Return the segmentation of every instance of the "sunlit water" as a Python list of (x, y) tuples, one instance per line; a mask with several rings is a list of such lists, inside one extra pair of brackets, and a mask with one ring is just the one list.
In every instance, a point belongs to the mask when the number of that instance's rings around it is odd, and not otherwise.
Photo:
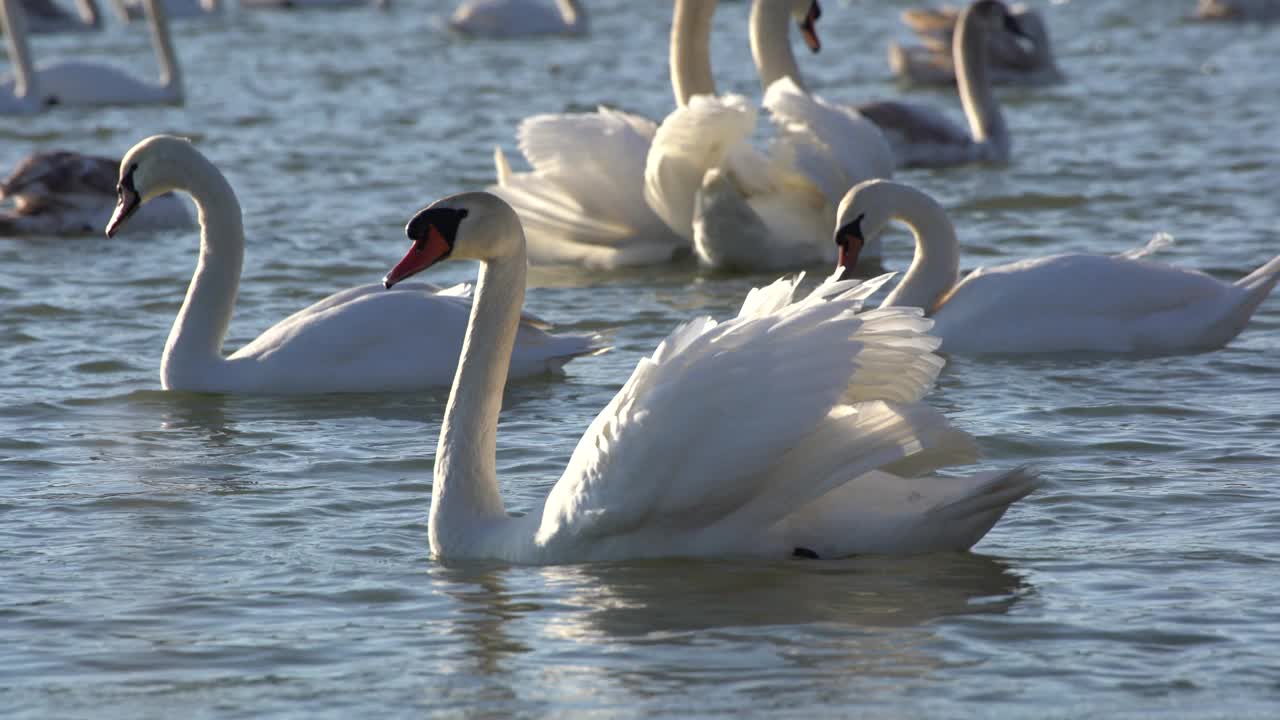
[[(1280, 699), (1280, 297), (1266, 302), (1244, 333), (1221, 352), (1172, 358), (952, 359), (930, 400), (979, 438), (992, 468), (1033, 461), (1049, 479), (968, 555), (821, 562), (655, 562), (540, 568), (432, 562), (426, 548), (431, 459), (446, 393), (289, 399), (197, 395), (159, 391), (158, 356), (196, 259), (194, 232), (118, 238), (0, 240), (0, 704), (6, 717), (401, 716), (437, 711), (489, 716), (749, 714), (910, 717), (1274, 716)], [(446, 193), (492, 181), (491, 146), (511, 148), (521, 116), (611, 103), (658, 118), (668, 111), (665, 2), (595, 0), (590, 40), (468, 43), (440, 30), (441, 5), (401, 2), (389, 13), (242, 14), (175, 25), (189, 90), (186, 107), (85, 112), (63, 109), (32, 119), (0, 119), (0, 165), (55, 145), (118, 155), (143, 136), (164, 131), (190, 135), (233, 181), (244, 207), (250, 243), (230, 349), (294, 310), (341, 287), (378, 280), (405, 249), (401, 226), (417, 208)], [(1178, 18), (1193, 2), (1082, 0), (1045, 6), (1069, 85), (1003, 92), (1017, 150), (1012, 167), (902, 174), (945, 201), (961, 232), (966, 266), (1069, 250), (1123, 251), (1164, 230), (1178, 238), (1166, 259), (1233, 279), (1277, 253), (1279, 28), (1188, 25)], [(696, 313), (730, 314), (747, 289), (772, 278), (703, 276), (687, 267), (601, 275), (574, 271), (533, 274), (528, 306), (568, 330), (611, 332), (616, 351), (573, 363), (565, 379), (522, 382), (509, 390), (497, 458), (509, 509), (524, 512), (549, 490), (584, 426), (667, 330)], [(904, 2), (859, 1), (827, 5), (822, 56), (801, 58), (814, 87), (833, 99), (855, 100), (897, 95), (882, 56)], [(98, 37), (37, 39), (40, 59), (80, 55), (151, 74), (155, 65), (139, 29), (114, 25)], [(717, 19), (716, 72), (722, 88), (757, 94), (744, 40), (746, 3), (725, 3)], [(468, 279), (475, 268), (459, 264), (431, 272), (441, 283)], [(911, 256), (907, 234), (888, 238), (892, 265)], [(959, 114), (954, 96), (913, 94)]]

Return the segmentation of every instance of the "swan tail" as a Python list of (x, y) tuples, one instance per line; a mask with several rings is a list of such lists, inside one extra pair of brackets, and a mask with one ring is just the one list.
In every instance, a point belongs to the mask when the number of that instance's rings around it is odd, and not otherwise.
[(1260, 304), (1270, 295), (1280, 279), (1280, 256), (1277, 256), (1233, 284), (1244, 291), (1239, 302), (1228, 309), (1224, 318), (1213, 324), (1215, 339), (1206, 345), (1212, 347), (1219, 347), (1229, 342), (1243, 330)]
[(1259, 301), (1270, 293), (1280, 278), (1280, 254), (1246, 276), (1236, 281), (1235, 285), (1249, 290), (1251, 294), (1260, 293)]

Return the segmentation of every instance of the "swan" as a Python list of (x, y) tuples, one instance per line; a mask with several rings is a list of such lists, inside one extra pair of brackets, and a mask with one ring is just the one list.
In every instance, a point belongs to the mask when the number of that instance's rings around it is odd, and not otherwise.
[(3, 25), (7, 53), (14, 77), (0, 76), (0, 115), (24, 115), (40, 112), (47, 104), (40, 90), (40, 77), (33, 67), (27, 38), (25, 13), (11, 0), (0, 0), (0, 21)]
[[(988, 46), (991, 81), (994, 85), (1047, 85), (1061, 83), (1066, 79), (1057, 65), (1045, 20), (1037, 10), (1020, 3), (1010, 6), (1010, 12), (1028, 40), (1029, 47), (1024, 47), (1017, 36), (1002, 30), (990, 36)], [(952, 86), (956, 84), (955, 64), (952, 55), (954, 29), (959, 15), (959, 10), (949, 6), (938, 10), (914, 9), (903, 11), (903, 20), (923, 39), (924, 45), (911, 47), (891, 41), (888, 52), (890, 67), (898, 79), (913, 85)]]
[(554, 8), (545, 1), (531, 0), (467, 0), (456, 8), (448, 23), (452, 30), (467, 35), (504, 38), (540, 35), (563, 35), (576, 36), (585, 35), (589, 29), (587, 15), (579, 0), (554, 0)]
[(1280, 20), (1280, 0), (1199, 0), (1193, 19), (1212, 21), (1232, 21), (1259, 22)]
[(673, 556), (839, 557), (857, 553), (904, 553), (967, 549), (985, 534), (1011, 504), (1037, 487), (1037, 475), (1023, 468), (964, 477), (918, 477), (919, 473), (974, 458), (974, 441), (919, 399), (931, 386), (943, 362), (930, 351), (936, 344), (918, 310), (901, 308), (858, 313), (860, 301), (875, 284), (827, 282), (803, 300), (792, 300), (799, 281), (782, 280), (748, 295), (737, 318), (719, 324), (704, 316), (681, 325), (640, 362), (632, 376), (588, 428), (542, 506), (515, 518), (505, 511), (496, 476), (496, 435), (508, 360), (517, 332), (527, 272), (525, 241), (517, 213), (498, 197), (481, 191), (448, 196), (417, 213), (405, 227), (413, 247), (383, 279), (388, 288), (448, 257), (481, 262), (474, 302), (437, 445), (428, 534), (436, 559), (485, 558), (529, 565)]
[(700, 262), (709, 267), (754, 271), (782, 269), (829, 262), (835, 253), (828, 239), (836, 205), (846, 189), (860, 180), (892, 174), (893, 161), (890, 149), (876, 126), (853, 113), (833, 107), (805, 92), (790, 45), (789, 26), (794, 19), (813, 48), (817, 40), (812, 26), (821, 10), (813, 0), (755, 0), (750, 14), (750, 44), (762, 84), (767, 88), (762, 104), (778, 129), (766, 154), (749, 143), (757, 123), (756, 109), (741, 96), (696, 96), (670, 113), (659, 128), (646, 160), (645, 199), (673, 231), (690, 241)]
[[(0, 187), (0, 199), (13, 201), (13, 210), (0, 213), (0, 236), (52, 235), (79, 235), (97, 231), (109, 221), (115, 204), (118, 160), (62, 150), (32, 154), (22, 160)], [(128, 230), (137, 231), (192, 227), (195, 221), (185, 202), (171, 193), (154, 199), (131, 220)]]
[(1008, 163), (1011, 150), (1011, 139), (997, 100), (992, 92), (988, 59), (988, 39), (1003, 29), (1019, 37), (1027, 37), (1001, 0), (977, 0), (963, 10), (957, 22), (953, 44), (958, 88), (970, 129), (965, 130), (930, 107), (896, 101), (882, 101), (858, 105), (856, 110), (880, 126), (892, 146), (900, 167), (945, 167), (973, 163)]
[[(487, 189), (513, 206), (521, 218), (527, 236), (530, 261), (535, 264), (573, 264), (602, 269), (661, 264), (689, 254), (688, 241), (672, 232), (646, 203), (644, 189), (646, 159), (658, 124), (642, 116), (601, 107), (594, 113), (542, 114), (523, 119), (517, 133), (519, 148), (534, 170), (515, 174), (501, 148), (494, 149), (497, 183)], [(714, 93), (710, 64), (709, 41), (714, 3), (697, 0), (675, 0), (670, 45), (670, 71), (677, 104), (684, 104), (694, 94)]]
[(245, 9), (260, 10), (264, 9), (285, 10), (314, 9), (338, 9), (359, 7), (371, 5), (380, 9), (386, 9), (389, 5), (390, 0), (240, 0), (240, 8)]
[[(32, 70), (28, 52), (22, 32), (9, 33), (10, 54), (17, 57), (19, 86), (24, 75), (29, 86), (37, 88), (38, 101), (43, 105), (51, 104), (81, 106), (153, 104), (181, 104), (183, 100), (182, 80), (170, 37), (162, 0), (144, 0), (149, 13), (151, 35), (160, 61), (161, 75), (159, 84), (140, 81), (114, 67), (74, 60), (42, 65)], [(1, 0), (8, 23), (17, 15), (12, 6), (15, 0)], [(8, 81), (0, 83), (0, 97), (14, 94), (14, 84)]]
[(20, 5), (27, 18), (27, 31), (33, 34), (43, 34), (97, 30), (101, 29), (101, 16), (95, 0), (76, 0), (77, 11), (75, 15), (69, 13), (51, 0), (21, 0)]
[(852, 188), (840, 207), (835, 236), (843, 257), (854, 257), (865, 238), (877, 237), (891, 220), (903, 221), (913, 230), (916, 244), (915, 256), (900, 285), (886, 297), (881, 307), (922, 307), (934, 321), (933, 332), (942, 339), (942, 350), (953, 353), (1016, 353), (1085, 352), (1166, 354), (1205, 351), (1221, 347), (1237, 335), (1280, 279), (1280, 255), (1232, 284), (1201, 273), (1145, 259), (1168, 240), (1158, 236), (1148, 247), (1115, 256), (1079, 253), (1066, 253), (978, 269), (959, 280), (959, 251), (955, 230), (941, 206), (926, 194), (907, 185), (886, 181), (871, 181)]
[[(244, 237), (239, 202), (225, 177), (189, 141), (169, 136), (152, 136), (135, 145), (122, 159), (119, 170), (118, 205), (105, 230), (110, 237), (145, 203), (169, 190), (190, 193), (199, 211), (201, 227), (200, 257), (185, 299), (169, 335), (161, 361), (161, 385), (167, 390), (237, 393), (305, 393), (402, 391), (447, 385), (454, 372), (468, 313), (468, 300), (458, 288), (446, 291), (422, 285), (387, 294), (376, 284), (354, 287), (330, 296), (284, 319), (227, 358), (222, 355), (222, 345), (234, 308), (243, 259)], [(508, 342), (502, 364), (510, 363), (512, 378), (554, 371), (574, 357), (600, 351), (597, 337), (547, 334), (532, 317), (524, 319), (515, 333), (515, 348)], [(412, 317), (423, 317), (422, 328), (412, 327)]]
[[(184, 19), (207, 16), (211, 13), (221, 12), (222, 6), (221, 0), (164, 0), (166, 19)], [(114, 0), (117, 13), (121, 20), (128, 22), (146, 17), (147, 14), (142, 0)]]

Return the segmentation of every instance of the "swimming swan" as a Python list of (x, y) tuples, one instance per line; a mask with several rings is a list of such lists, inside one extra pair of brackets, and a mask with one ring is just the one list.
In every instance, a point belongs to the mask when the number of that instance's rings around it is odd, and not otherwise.
[(1037, 487), (1037, 475), (1024, 469), (962, 477), (918, 477), (920, 473), (973, 458), (974, 442), (919, 399), (931, 386), (941, 364), (919, 310), (901, 308), (858, 313), (860, 302), (874, 286), (828, 282), (800, 301), (794, 298), (797, 282), (784, 280), (749, 294), (738, 317), (720, 324), (704, 316), (681, 325), (641, 362), (625, 385), (590, 425), (544, 503), (519, 517), (508, 516), (499, 492), (495, 452), (504, 381), (523, 302), (527, 261), (519, 217), (508, 204), (485, 192), (447, 196), (414, 215), (405, 229), (413, 247), (383, 280), (388, 288), (448, 257), (481, 262), (474, 303), (437, 446), (428, 533), (432, 554), (439, 559), (486, 558), (518, 563), (542, 564), (674, 556), (838, 557), (858, 553), (903, 553), (967, 549), (985, 534), (1011, 504)]
[[(185, 299), (169, 335), (161, 361), (161, 385), (168, 390), (237, 393), (310, 393), (404, 391), (447, 385), (454, 374), (471, 303), (456, 288), (452, 292), (421, 285), (386, 294), (377, 284), (360, 286), (336, 293), (284, 319), (227, 358), (221, 349), (234, 308), (243, 260), (244, 236), (239, 202), (225, 177), (189, 141), (169, 136), (153, 136), (132, 147), (120, 163), (117, 207), (105, 231), (110, 237), (145, 203), (165, 192), (180, 191), (190, 194), (199, 210), (201, 229), (200, 257)], [(598, 351), (596, 337), (547, 334), (530, 319), (517, 322), (502, 365), (510, 363), (512, 378), (554, 371), (574, 357)]]
[(1084, 352), (1166, 354), (1211, 350), (1225, 345), (1243, 329), (1256, 309), (1280, 280), (1280, 255), (1234, 283), (1223, 282), (1206, 274), (1144, 259), (1162, 244), (1158, 240), (1139, 250), (1117, 255), (1066, 253), (978, 269), (959, 279), (959, 249), (954, 227), (937, 201), (910, 186), (886, 181), (872, 181), (852, 188), (840, 207), (835, 238), (843, 256), (856, 256), (858, 246), (866, 239), (878, 236), (891, 220), (907, 223), (915, 236), (916, 254), (900, 285), (886, 297), (881, 307), (918, 307), (935, 320), (932, 332), (942, 339), (942, 351), (954, 353), (1017, 353)]

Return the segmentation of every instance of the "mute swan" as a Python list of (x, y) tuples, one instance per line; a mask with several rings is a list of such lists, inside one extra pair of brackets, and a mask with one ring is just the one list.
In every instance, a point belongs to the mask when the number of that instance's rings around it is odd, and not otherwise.
[(21, 0), (20, 5), (27, 18), (27, 31), (33, 34), (45, 34), (97, 30), (101, 29), (101, 16), (95, 0), (76, 0), (77, 11), (74, 15), (66, 11), (51, 0)]
[[(494, 149), (498, 183), (488, 189), (515, 207), (527, 232), (530, 261), (535, 264), (574, 264), (603, 269), (666, 263), (689, 252), (688, 241), (672, 232), (646, 203), (644, 191), (646, 157), (658, 126), (646, 117), (600, 107), (595, 113), (544, 114), (523, 119), (517, 133), (519, 148), (534, 170), (514, 174), (502, 150)], [(709, 41), (714, 3), (697, 0), (675, 0), (670, 45), (670, 71), (677, 104), (683, 104), (694, 94), (714, 92), (710, 66)]]
[[(172, 328), (161, 361), (161, 385), (168, 390), (240, 393), (307, 393), (400, 391), (447, 385), (456, 369), (456, 355), (462, 345), (469, 301), (456, 290), (449, 292), (422, 285), (387, 294), (376, 285), (357, 286), (335, 294), (285, 318), (229, 357), (222, 355), (222, 345), (234, 308), (243, 258), (244, 238), (240, 207), (232, 188), (218, 169), (187, 141), (169, 136), (152, 136), (135, 145), (120, 162), (117, 207), (105, 231), (111, 237), (141, 205), (170, 190), (189, 193), (199, 209), (201, 228), (200, 258), (185, 299)], [(554, 371), (574, 357), (599, 351), (595, 337), (547, 334), (531, 319), (519, 324), (514, 353), (509, 342), (506, 348), (513, 378)], [(408, 318), (422, 317), (422, 327), (414, 327)]]
[(933, 332), (942, 339), (942, 350), (955, 353), (1009, 353), (1088, 352), (1164, 354), (1211, 350), (1225, 345), (1243, 329), (1256, 309), (1280, 280), (1280, 255), (1234, 283), (1222, 282), (1205, 274), (1143, 259), (1161, 244), (1115, 256), (1068, 253), (977, 269), (960, 281), (958, 273), (959, 253), (955, 230), (942, 208), (931, 197), (907, 185), (873, 180), (853, 188), (841, 204), (835, 237), (843, 256), (854, 256), (864, 239), (878, 236), (889, 221), (900, 220), (912, 228), (916, 243), (915, 258), (899, 286), (885, 298), (882, 307), (922, 307), (935, 321)]
[(536, 35), (585, 35), (588, 30), (588, 21), (586, 13), (579, 0), (554, 0), (554, 8), (544, 0), (466, 0), (456, 8), (449, 21), (449, 27), (454, 31), (468, 35), (494, 37), (516, 37)]
[[(10, 53), (20, 52), (19, 78), (25, 73), (32, 87), (36, 87), (42, 104), (86, 106), (182, 103), (183, 99), (182, 82), (161, 0), (145, 0), (150, 18), (150, 29), (161, 67), (161, 78), (158, 84), (139, 81), (114, 67), (73, 60), (43, 65), (31, 70), (29, 53), (25, 46), (25, 38), (12, 38), (22, 33), (10, 33)], [(13, 19), (12, 5), (16, 0), (0, 0), (5, 7), (6, 18)], [(11, 83), (0, 84), (0, 97), (13, 93)]]
[(1199, 0), (1194, 19), (1216, 21), (1233, 21), (1256, 22), (1280, 20), (1280, 0)]
[(858, 314), (859, 303), (876, 284), (826, 283), (805, 299), (792, 302), (798, 282), (783, 280), (749, 294), (737, 318), (718, 324), (706, 316), (681, 325), (641, 362), (629, 380), (589, 427), (543, 505), (517, 518), (505, 513), (496, 476), (496, 436), (507, 364), (522, 308), (527, 261), (519, 217), (504, 201), (488, 193), (470, 192), (443, 198), (416, 214), (405, 229), (414, 246), (383, 280), (388, 288), (447, 257), (481, 261), (473, 309), (438, 440), (429, 527), (430, 550), (437, 559), (482, 558), (537, 564), (680, 556), (835, 557), (863, 552), (902, 553), (968, 549), (996, 522), (1010, 504), (1035, 489), (1038, 476), (1023, 469), (958, 478), (898, 477), (972, 459), (973, 440), (918, 398), (930, 388), (941, 364), (918, 309), (891, 309)]
[(753, 57), (767, 90), (763, 103), (778, 128), (767, 154), (755, 149), (749, 141), (757, 122), (756, 110), (741, 96), (698, 96), (676, 108), (661, 124), (650, 149), (645, 168), (645, 199), (674, 232), (690, 240), (701, 263), (712, 267), (745, 270), (776, 270), (830, 261), (835, 255), (828, 238), (836, 204), (846, 189), (860, 180), (892, 174), (893, 161), (890, 149), (876, 126), (853, 113), (832, 107), (804, 92), (790, 44), (789, 23), (796, 21), (810, 46), (817, 47), (813, 23), (821, 12), (813, 0), (755, 0), (751, 10), (750, 35)]
[(885, 133), (897, 157), (899, 167), (943, 167), (973, 163), (1007, 163), (1010, 155), (1011, 139), (997, 100), (992, 92), (988, 59), (988, 40), (1002, 29), (1021, 37), (1027, 36), (1000, 0), (977, 0), (962, 11), (958, 20), (953, 43), (958, 89), (970, 128), (966, 131), (930, 107), (896, 101), (882, 101), (856, 106), (859, 112), (877, 124)]
[[(116, 188), (119, 160), (67, 151), (34, 153), (24, 159), (0, 186), (0, 199), (12, 200), (13, 210), (0, 213), (0, 236), (41, 235), (79, 235), (99, 231), (109, 221), (116, 201)], [(154, 199), (131, 220), (129, 230), (148, 230), (191, 227), (195, 222), (184, 200), (170, 193)]]
[[(1010, 12), (1029, 41), (1029, 48), (1024, 47), (1017, 36), (1004, 30), (998, 31), (990, 37), (988, 47), (991, 82), (996, 85), (1044, 85), (1062, 83), (1065, 78), (1056, 63), (1046, 23), (1038, 11), (1019, 2), (1010, 8)], [(954, 30), (960, 11), (949, 6), (938, 10), (914, 9), (902, 11), (903, 21), (919, 35), (925, 45), (912, 47), (892, 42), (889, 47), (889, 64), (898, 79), (914, 85), (952, 86), (956, 84), (955, 64), (952, 55)]]
[(41, 111), (46, 105), (45, 99), (40, 90), (40, 77), (33, 67), (27, 38), (25, 13), (11, 0), (0, 0), (0, 21), (3, 25), (7, 52), (14, 77), (0, 76), (0, 115), (32, 114)]

